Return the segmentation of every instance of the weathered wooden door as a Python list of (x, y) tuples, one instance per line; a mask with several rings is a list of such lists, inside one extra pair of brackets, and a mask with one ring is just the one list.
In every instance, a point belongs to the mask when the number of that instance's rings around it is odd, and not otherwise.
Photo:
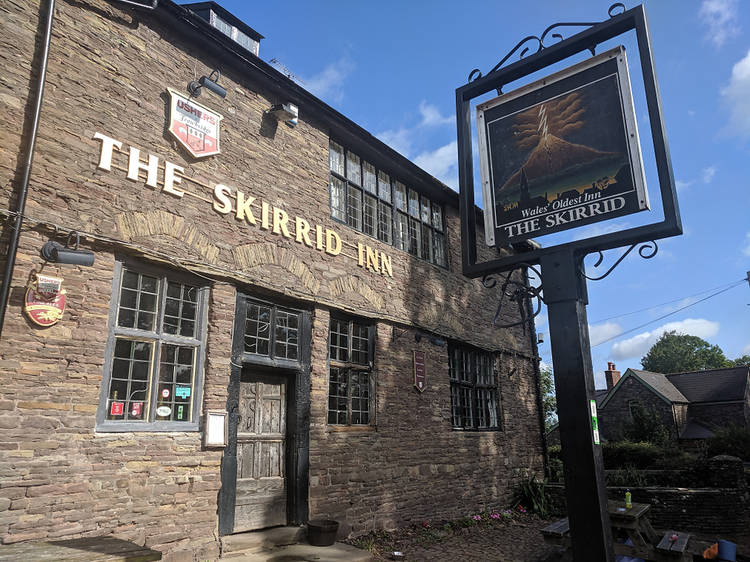
[(234, 532), (239, 532), (287, 524), (286, 506), (287, 502), (285, 475), (286, 416), (286, 385), (283, 378), (243, 373), (240, 385), (238, 430), (237, 435), (237, 471)]

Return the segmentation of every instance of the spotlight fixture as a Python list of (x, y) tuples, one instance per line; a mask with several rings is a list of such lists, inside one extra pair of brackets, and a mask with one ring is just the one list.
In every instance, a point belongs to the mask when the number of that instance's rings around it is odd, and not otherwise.
[(226, 89), (218, 84), (221, 75), (219, 69), (214, 69), (209, 76), (201, 76), (199, 80), (189, 82), (187, 86), (187, 90), (192, 97), (199, 97), (202, 89), (204, 87), (208, 89), (215, 94), (222, 98), (226, 98)]
[(296, 126), (298, 122), (298, 106), (290, 102), (279, 104), (273, 105), (267, 112), (275, 117), (279, 121), (283, 121), (288, 125), (292, 127)]
[(426, 338), (428, 342), (434, 345), (439, 347), (443, 347), (448, 344), (446, 340), (437, 336), (432, 335), (419, 332), (415, 332), (415, 342), (421, 342), (422, 338)]
[[(79, 234), (76, 232), (71, 232), (66, 242), (65, 246), (53, 241), (47, 241), (42, 247), (40, 252), (43, 259), (47, 261), (55, 263), (85, 266), (90, 266), (94, 264), (95, 254), (91, 251), (78, 249), (79, 243)], [(71, 249), (70, 244), (73, 236), (75, 236), (75, 246)]]

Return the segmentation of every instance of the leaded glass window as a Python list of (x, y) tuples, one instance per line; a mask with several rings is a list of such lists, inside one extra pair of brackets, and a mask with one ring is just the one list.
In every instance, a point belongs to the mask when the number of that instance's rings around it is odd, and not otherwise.
[(177, 422), (176, 428), (183, 424), (197, 425), (197, 402), (195, 397), (201, 374), (200, 362), (203, 352), (203, 317), (205, 313), (206, 288), (177, 278), (118, 263), (116, 267), (116, 307), (110, 327), (110, 355), (107, 359), (100, 406), (97, 416), (97, 427), (114, 431), (126, 430), (131, 431), (158, 429), (166, 422)]
[(267, 357), (273, 359), (283, 359), (295, 361), (300, 360), (300, 325), (302, 312), (297, 310), (283, 308), (269, 303), (247, 299), (244, 338), (244, 352), (249, 354)]
[(374, 326), (354, 320), (331, 318), (329, 332), (329, 354), (330, 360), (328, 410), (328, 423), (336, 425), (367, 425), (371, 423), (373, 407), (372, 400), (374, 382), (372, 373), (374, 341)]
[(465, 429), (486, 430), (499, 429), (498, 392), (494, 369), (494, 360), (492, 354), (468, 346), (450, 345), (449, 350), (449, 367), (451, 391), (451, 408), (452, 424), (455, 429)]

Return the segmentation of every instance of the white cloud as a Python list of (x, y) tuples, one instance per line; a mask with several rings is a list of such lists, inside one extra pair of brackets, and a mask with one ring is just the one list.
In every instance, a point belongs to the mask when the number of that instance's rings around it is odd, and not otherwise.
[(444, 183), (456, 189), (458, 185), (457, 154), (457, 141), (453, 141), (445, 145), (440, 147), (432, 151), (427, 151), (420, 154), (414, 158), (414, 163), (425, 170)]
[(729, 39), (739, 34), (738, 16), (737, 12), (738, 4), (738, 0), (703, 0), (699, 12), (699, 17), (704, 24), (708, 26), (708, 31), (707, 36), (718, 49)]
[(693, 181), (687, 181), (679, 180), (680, 179), (676, 180), (676, 188), (678, 191), (683, 191), (689, 187), (695, 182)]
[(680, 321), (667, 323), (649, 332), (644, 332), (625, 340), (616, 343), (612, 346), (611, 353), (613, 360), (621, 361), (631, 359), (639, 360), (656, 342), (661, 335), (668, 331), (674, 331), (678, 333), (692, 335), (703, 338), (709, 338), (717, 334), (719, 329), (719, 323), (704, 319), (687, 319)]
[(344, 80), (355, 68), (354, 63), (348, 57), (344, 57), (336, 62), (328, 65), (319, 73), (311, 77), (305, 78), (302, 80), (307, 90), (322, 99), (336, 103), (340, 103), (343, 99), (344, 95)]
[(730, 118), (727, 127), (728, 132), (744, 137), (750, 136), (750, 49), (747, 54), (733, 66), (731, 76), (728, 84), (721, 90), (721, 94), (729, 107), (730, 113)]
[(707, 184), (711, 182), (717, 171), (716, 166), (710, 166), (702, 169), (702, 179), (703, 183)]
[(420, 102), (419, 111), (422, 117), (420, 124), (420, 126), (437, 126), (451, 124), (455, 123), (455, 116), (442, 116), (439, 110), (436, 106), (429, 104), (424, 100)]
[(412, 130), (403, 128), (396, 130), (388, 130), (377, 134), (376, 137), (387, 145), (403, 155), (407, 156), (411, 150), (412, 144)]
[(690, 117), (694, 117), (696, 114), (695, 110), (688, 110), (687, 112)]
[(602, 342), (619, 334), (623, 331), (621, 326), (619, 324), (612, 322), (605, 322), (605, 323), (594, 325), (589, 325), (589, 337), (591, 346), (595, 346)]
[(750, 232), (748, 232), (745, 237), (744, 246), (742, 253), (746, 256), (750, 257)]

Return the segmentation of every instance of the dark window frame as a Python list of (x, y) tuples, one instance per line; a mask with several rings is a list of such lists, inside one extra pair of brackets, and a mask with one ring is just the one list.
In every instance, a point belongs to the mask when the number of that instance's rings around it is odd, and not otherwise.
[[(302, 361), (302, 337), (304, 333), (303, 320), (303, 310), (285, 306), (276, 303), (250, 297), (245, 297), (246, 302), (244, 308), (244, 317), (242, 318), (243, 328), (242, 354), (244, 359), (256, 363), (264, 361), (298, 363)], [(268, 353), (261, 353), (247, 350), (247, 326), (249, 309), (251, 305), (270, 308), (270, 318), (268, 324)], [(279, 342), (277, 333), (279, 313), (297, 316), (296, 339), (297, 357), (293, 358), (277, 355), (277, 346)], [(289, 340), (280, 345), (289, 346)]]
[[(208, 298), (210, 288), (206, 281), (194, 276), (126, 258), (118, 258), (115, 263), (110, 305), (107, 340), (95, 430), (101, 432), (192, 432), (199, 431), (205, 369)], [(149, 361), (148, 390), (148, 420), (108, 420), (109, 395), (115, 356), (115, 347), (118, 338), (130, 341), (146, 341), (154, 343)], [(191, 388), (192, 396), (190, 411), (190, 421), (155, 420), (160, 378), (159, 371), (162, 364), (162, 349), (166, 344), (195, 348), (194, 369)], [(123, 276), (126, 271), (157, 278), (159, 283), (154, 331), (118, 326), (118, 319)], [(195, 338), (164, 333), (165, 306), (167, 298), (167, 286), (169, 282), (191, 285), (197, 287), (195, 323)]]
[[(374, 366), (375, 341), (376, 325), (366, 320), (332, 314), (329, 321), (329, 326), (327, 343), (328, 347), (328, 380), (326, 425), (333, 427), (372, 427), (376, 425), (375, 412), (376, 373)], [(353, 401), (362, 397), (353, 395), (354, 385), (351, 379), (362, 374), (368, 375), (368, 383), (366, 387), (368, 391), (367, 402), (368, 402), (367, 423), (358, 423), (353, 421), (353, 412), (364, 412), (364, 410), (353, 410)], [(353, 347), (355, 327), (360, 330), (365, 329), (367, 333), (367, 354), (366, 361), (353, 361)], [(334, 371), (346, 378), (346, 396), (331, 396), (331, 378)], [(332, 422), (331, 417), (332, 413), (337, 416), (343, 410), (337, 409), (331, 410), (331, 398), (346, 399), (346, 423)], [(334, 323), (344, 323), (347, 327), (347, 343), (346, 348), (339, 345), (333, 345), (332, 338), (333, 333), (339, 334), (344, 332), (333, 332)], [(346, 349), (346, 361), (340, 359), (340, 352), (335, 353), (331, 352), (334, 347), (338, 349)], [(362, 335), (356, 335), (357, 339), (362, 340)]]
[[(439, 267), (449, 270), (447, 247), (447, 236), (445, 226), (445, 207), (403, 183), (390, 173), (374, 165), (364, 157), (350, 150), (342, 143), (329, 139), (329, 190), (330, 214), (332, 219), (355, 230)], [(406, 243), (402, 245), (396, 235), (399, 217), (399, 212), (407, 217)], [(373, 222), (366, 230), (365, 223), (365, 202), (368, 197), (375, 199)], [(372, 192), (365, 188), (365, 163), (374, 168), (375, 188)], [(340, 196), (344, 206), (334, 207), (333, 187), (334, 179), (343, 182), (343, 192)], [(340, 151), (343, 171), (333, 169), (331, 158), (334, 144)], [(397, 183), (404, 186), (406, 211), (400, 210), (396, 201)], [(383, 228), (381, 222), (383, 206), (390, 208), (390, 228)], [(416, 223), (411, 227), (419, 232), (420, 242), (413, 245), (410, 241), (408, 224)], [(357, 158), (358, 174), (353, 174), (350, 170), (350, 153)], [(386, 176), (388, 180), (388, 188), (381, 190), (381, 175)], [(410, 200), (416, 203), (416, 209), (409, 209)], [(423, 208), (429, 210), (428, 216), (424, 216)], [(353, 175), (359, 176), (359, 182), (352, 179)], [(425, 245), (429, 245), (429, 251), (425, 253)], [(424, 234), (426, 230), (430, 231), (427, 238)], [(434, 224), (437, 219), (441, 224)], [(385, 235), (389, 230), (390, 236)]]
[[(462, 431), (502, 431), (502, 418), (501, 397), (495, 365), (495, 354), (476, 347), (458, 343), (450, 343), (448, 352), (451, 407), (451, 425), (453, 430)], [(483, 393), (489, 393), (489, 399), (482, 401), (481, 397)], [(495, 424), (492, 424), (493, 406), (494, 410)], [(489, 383), (480, 379), (485, 377), (489, 378)], [(483, 418), (488, 422), (481, 424)], [(483, 365), (485, 370), (482, 377)]]

